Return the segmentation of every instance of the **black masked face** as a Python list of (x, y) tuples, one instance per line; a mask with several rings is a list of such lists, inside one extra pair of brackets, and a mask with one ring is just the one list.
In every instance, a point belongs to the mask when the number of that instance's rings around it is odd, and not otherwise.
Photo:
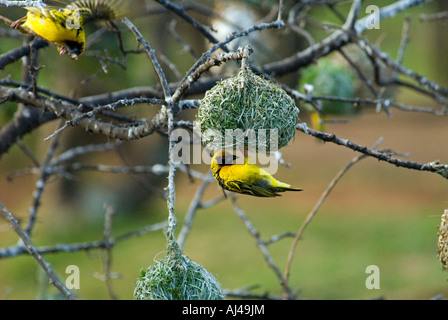
[(75, 59), (79, 57), (78, 56), (82, 54), (84, 50), (84, 44), (79, 42), (73, 41), (67, 41), (66, 43), (67, 49), (68, 47), (68, 52), (71, 58)]

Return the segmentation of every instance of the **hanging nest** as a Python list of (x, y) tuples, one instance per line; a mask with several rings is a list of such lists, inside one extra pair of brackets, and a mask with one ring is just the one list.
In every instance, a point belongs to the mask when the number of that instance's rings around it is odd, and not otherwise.
[(134, 290), (134, 300), (224, 300), (224, 295), (220, 285), (216, 278), (203, 267), (182, 254), (178, 251), (170, 251), (165, 257), (149, 267), (146, 271), (142, 270)]
[(203, 145), (213, 150), (241, 147), (256, 151), (275, 151), (287, 145), (295, 136), (299, 111), (294, 101), (280, 86), (253, 73), (249, 67), (243, 66), (237, 75), (219, 82), (207, 92), (201, 102), (196, 117), (195, 130), (200, 133)]
[[(318, 64), (306, 68), (302, 71), (301, 86), (297, 89), (303, 92), (305, 85), (313, 85), (312, 96), (334, 96), (342, 98), (355, 98), (356, 89), (355, 84), (355, 79), (353, 75), (347, 67), (329, 59), (321, 59)], [(359, 111), (351, 102), (335, 101), (322, 100), (322, 110), (325, 115), (352, 115)], [(315, 110), (311, 105), (305, 104), (304, 107), (311, 111)]]
[(441, 217), (441, 223), (439, 227), (438, 234), (438, 256), (440, 263), (441, 261), (442, 267), (446, 270), (448, 270), (448, 209), (446, 210), (445, 210)]

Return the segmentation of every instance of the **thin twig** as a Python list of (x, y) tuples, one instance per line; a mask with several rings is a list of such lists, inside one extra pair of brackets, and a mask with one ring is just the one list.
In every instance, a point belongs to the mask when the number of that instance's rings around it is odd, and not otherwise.
[[(335, 50), (342, 47), (351, 41), (346, 31), (341, 29), (336, 31), (326, 38), (312, 46), (289, 57), (267, 64), (263, 66), (263, 71), (268, 74), (280, 76), (307, 65), (320, 58), (329, 54)], [(393, 17), (399, 13), (408, 9), (411, 7), (430, 1), (431, 0), (400, 0), (380, 9), (380, 19), (382, 20)], [(354, 33), (359, 34), (366, 29), (368, 24), (366, 22), (368, 17), (364, 17), (356, 21), (354, 25)]]
[(271, 268), (278, 279), (283, 289), (288, 291), (288, 296), (292, 297), (293, 295), (292, 290), (288, 287), (284, 277), (279, 268), (278, 268), (270, 254), (266, 244), (261, 238), (259, 233), (254, 226), (247, 216), (242, 208), (238, 205), (236, 201), (236, 197), (232, 195), (231, 198), (233, 207), (235, 211), (238, 215), (243, 221), (247, 229), (250, 233), (255, 239), (257, 245), (262, 253), (265, 260), (270, 268)]
[[(169, 10), (170, 10), (176, 14), (189, 23), (196, 29), (200, 31), (204, 36), (207, 39), (212, 43), (217, 43), (219, 42), (211, 33), (208, 28), (207, 28), (201, 24), (196, 20), (186, 13), (184, 9), (180, 6), (169, 1), (165, 0), (155, 0)], [(229, 51), (226, 47), (225, 51)]]
[(169, 146), (168, 150), (169, 156), (168, 165), (169, 169), (168, 176), (168, 187), (167, 185), (168, 193), (167, 201), (168, 211), (168, 223), (167, 236), (168, 242), (175, 242), (175, 234), (174, 234), (177, 222), (174, 211), (175, 205), (175, 187), (174, 180), (175, 174), (174, 153), (175, 141), (171, 137), (174, 127), (174, 113), (175, 103), (172, 98), (170, 90), (165, 74), (158, 61), (154, 51), (149, 44), (143, 37), (139, 30), (132, 23), (129, 19), (124, 18), (123, 21), (129, 29), (133, 32), (136, 37), (138, 42), (142, 44), (146, 51), (153, 65), (163, 90), (166, 103), (162, 108), (160, 112), (161, 116), (165, 118), (167, 122), (169, 141)]
[[(84, 251), (88, 252), (94, 249), (100, 249), (114, 246), (122, 241), (130, 239), (134, 237), (142, 235), (149, 232), (165, 229), (167, 225), (166, 220), (161, 222), (145, 226), (139, 229), (125, 233), (110, 239), (107, 242), (103, 240), (80, 243), (64, 244), (58, 244), (51, 246), (41, 246), (35, 248), (36, 252), (42, 255), (47, 254), (54, 254), (64, 252), (73, 252)], [(27, 249), (22, 245), (16, 245), (0, 249), (0, 259), (5, 258), (10, 258), (29, 253)]]
[(345, 173), (355, 164), (359, 161), (368, 156), (361, 154), (353, 159), (335, 176), (321, 196), (319, 200), (314, 207), (307, 216), (303, 223), (300, 227), (293, 240), (288, 256), (284, 273), (284, 278), (283, 299), (291, 299), (287, 285), (289, 280), (291, 266), (294, 255), (295, 250), (299, 240), (301, 239), (306, 228), (316, 214), (318, 210), (322, 205), (329, 194), (336, 184)]
[(101, 259), (104, 272), (104, 279), (109, 296), (112, 300), (116, 300), (117, 296), (113, 290), (111, 280), (111, 271), (112, 257), (112, 247), (109, 242), (113, 239), (112, 222), (113, 217), (115, 210), (111, 205), (105, 205), (105, 217), (103, 239), (104, 243), (108, 244), (101, 252)]
[(191, 202), (187, 212), (185, 216), (185, 220), (177, 239), (177, 241), (181, 250), (183, 249), (188, 234), (191, 228), (192, 223), (198, 208), (201, 208), (201, 199), (206, 189), (210, 183), (210, 181), (205, 180), (198, 188)]
[(0, 5), (3, 5), (7, 7), (13, 6), (28, 7), (44, 7), (47, 5), (41, 0), (24, 0), (18, 1), (4, 0), (0, 0)]
[(242, 299), (247, 299), (266, 300), (281, 300), (282, 298), (283, 297), (273, 295), (268, 292), (262, 293), (261, 294), (251, 293), (250, 291), (258, 287), (259, 286), (253, 286), (251, 287), (239, 289), (232, 289), (234, 290), (227, 289), (223, 290), (223, 292), (226, 297), (230, 297)]
[[(350, 161), (345, 167), (340, 170), (327, 187), (314, 207), (307, 216), (305, 220), (300, 227), (293, 240), (288, 256), (284, 273), (285, 285), (283, 292), (283, 297), (286, 299), (290, 299), (289, 293), (287, 285), (289, 280), (290, 270), (295, 250), (299, 240), (301, 239), (306, 228), (314, 217), (319, 209), (335, 186), (342, 177), (350, 168), (361, 160), (368, 156), (364, 154), (361, 154)], [(383, 139), (379, 138), (372, 148), (373, 151)]]
[(31, 242), (29, 237), (26, 233), (20, 226), (17, 220), (11, 212), (5, 207), (0, 200), (0, 208), (3, 215), (8, 221), (13, 229), (17, 233), (27, 250), (45, 272), (49, 279), (50, 284), (54, 285), (64, 296), (71, 300), (76, 299), (73, 293), (64, 286), (59, 280), (55, 274), (49, 263), (38, 253), (35, 246)]
[(56, 138), (51, 144), (48, 149), (46, 157), (44, 161), (40, 167), (40, 175), (38, 180), (36, 184), (36, 189), (33, 195), (33, 201), (32, 205), (29, 209), (29, 217), (28, 222), (25, 228), (25, 232), (30, 238), (31, 232), (34, 227), (37, 217), (37, 212), (41, 202), (41, 198), (44, 190), (46, 186), (47, 182), (51, 175), (51, 171), (50, 167), (51, 165), (51, 161), (54, 155), (59, 142)]
[(393, 157), (390, 153), (386, 153), (379, 151), (371, 149), (365, 146), (359, 145), (351, 141), (346, 139), (342, 139), (333, 134), (318, 131), (303, 125), (304, 124), (300, 124), (296, 126), (298, 130), (326, 142), (331, 142), (343, 146), (385, 162), (396, 165), (396, 166), (420, 171), (425, 171), (434, 172), (438, 173), (448, 179), (448, 178), (444, 176), (446, 170), (448, 170), (448, 165), (434, 162), (423, 164), (415, 162), (403, 160)]

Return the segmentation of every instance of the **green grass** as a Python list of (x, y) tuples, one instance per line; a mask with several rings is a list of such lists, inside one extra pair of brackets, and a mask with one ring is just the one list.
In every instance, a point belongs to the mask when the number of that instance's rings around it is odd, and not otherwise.
[[(425, 299), (447, 291), (446, 281), (448, 274), (442, 272), (436, 256), (436, 227), (438, 223), (438, 216), (429, 217), (420, 212), (411, 212), (408, 217), (402, 215), (394, 216), (396, 212), (383, 212), (379, 215), (364, 212), (361, 216), (345, 212), (332, 212), (329, 216), (323, 210), (315, 218), (306, 230), (303, 239), (299, 244), (296, 251), (291, 272), (291, 286), (302, 289), (300, 298), (323, 299), (366, 299), (381, 296), (391, 299)], [(261, 285), (260, 292), (268, 291), (275, 295), (281, 293), (277, 280), (272, 271), (268, 268), (254, 242), (237, 217), (227, 217), (234, 221), (223, 232), (220, 239), (214, 239), (215, 232), (205, 226), (213, 224), (213, 218), (207, 218), (198, 218), (197, 225), (205, 225), (191, 240), (191, 247), (198, 247), (205, 237), (208, 243), (202, 245), (198, 251), (202, 253), (201, 262), (217, 274), (224, 287), (242, 287), (255, 284)], [(270, 230), (296, 231), (303, 220), (304, 215), (283, 214), (279, 217), (278, 213), (259, 212), (253, 220), (264, 240), (274, 235)], [(291, 240), (286, 239), (269, 247), (274, 259), (283, 272)], [(365, 286), (365, 281), (368, 275), (365, 271), (368, 265), (377, 265), (380, 269), (380, 290), (368, 290)], [(217, 252), (216, 258), (207, 257), (208, 252)], [(232, 215), (231, 211), (222, 214)]]
[[(292, 266), (290, 282), (291, 286), (301, 290), (299, 298), (310, 299), (368, 299), (382, 297), (389, 299), (427, 299), (440, 294), (448, 295), (448, 273), (442, 271), (436, 256), (436, 228), (439, 222), (439, 217), (417, 208), (406, 215), (383, 211), (379, 214), (373, 210), (367, 210), (357, 215), (356, 212), (338, 212), (322, 209), (307, 228), (296, 250)], [(213, 208), (199, 211), (195, 220), (184, 251), (189, 258), (203, 266), (217, 278), (223, 288), (232, 289), (255, 285), (259, 286), (255, 293), (269, 292), (274, 295), (281, 295), (281, 289), (278, 280), (266, 263), (260, 251), (241, 220), (232, 210), (230, 203), (225, 202)], [(118, 243), (114, 248), (111, 272), (119, 274), (119, 278), (112, 280), (113, 289), (120, 299), (132, 299), (133, 288), (142, 268), (147, 268), (156, 258), (160, 259), (164, 257), (165, 241), (163, 233), (158, 231)], [(87, 252), (53, 254), (45, 256), (60, 277), (65, 277), (65, 267), (73, 263), (80, 268), (81, 278), (80, 290), (75, 290), (81, 299), (108, 299), (106, 285), (96, 276), (102, 273), (99, 250)], [(0, 293), (2, 299), (36, 299), (41, 291), (38, 268), (30, 257), (25, 256), (17, 258), (0, 260)], [(247, 207), (247, 214), (265, 241), (274, 235), (289, 231), (295, 232), (307, 213), (289, 211), (277, 212), (267, 210), (265, 205)], [(46, 238), (49, 244), (64, 238), (62, 234), (70, 234), (63, 241), (76, 241), (72, 238), (93, 240), (101, 238), (102, 223), (98, 222), (87, 227), (85, 222), (78, 225), (68, 222), (72, 227), (68, 229), (62, 226), (55, 230), (47, 230)], [(272, 257), (283, 273), (292, 238), (287, 238), (268, 246)], [(364, 284), (368, 275), (365, 271), (368, 265), (377, 265), (380, 270), (380, 290), (368, 290)], [(143, 218), (126, 220), (119, 216), (115, 234), (134, 229), (151, 222)], [(243, 197), (239, 203), (244, 207)]]

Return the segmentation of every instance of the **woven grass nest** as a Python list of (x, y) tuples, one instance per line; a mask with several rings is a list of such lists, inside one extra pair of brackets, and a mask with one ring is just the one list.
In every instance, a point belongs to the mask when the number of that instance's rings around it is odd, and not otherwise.
[[(260, 150), (275, 151), (287, 145), (295, 137), (299, 111), (293, 99), (278, 85), (255, 74), (247, 66), (242, 68), (235, 76), (218, 82), (213, 88), (207, 91), (199, 106), (195, 124), (195, 130), (200, 133), (204, 147), (214, 150), (242, 147), (259, 152)], [(229, 129), (233, 130), (229, 139)]]
[(441, 223), (439, 227), (438, 234), (438, 257), (442, 265), (443, 269), (448, 270), (448, 209), (446, 210), (445, 210), (441, 217)]
[(224, 300), (224, 295), (217, 279), (202, 266), (183, 255), (179, 252), (175, 253), (171, 252), (162, 259), (153, 264), (146, 270), (142, 270), (134, 289), (134, 300)]

